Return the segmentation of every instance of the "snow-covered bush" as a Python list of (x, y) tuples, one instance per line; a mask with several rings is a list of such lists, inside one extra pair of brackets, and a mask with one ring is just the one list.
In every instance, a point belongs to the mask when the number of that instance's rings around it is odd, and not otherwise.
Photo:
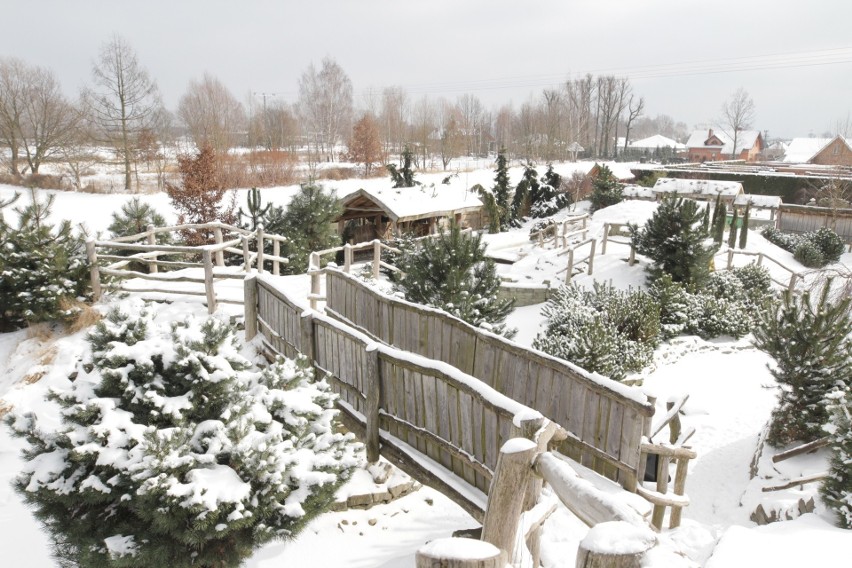
[(592, 192), (589, 197), (590, 203), (590, 211), (593, 212), (618, 203), (623, 200), (623, 190), (622, 186), (618, 181), (608, 166), (604, 165), (600, 165), (598, 173), (593, 180), (592, 185)]
[(570, 361), (589, 371), (596, 372), (621, 381), (627, 373), (639, 371), (649, 363), (660, 336), (660, 320), (659, 307), (650, 296), (640, 291), (623, 292), (609, 286), (596, 284), (593, 292), (573, 285), (563, 286), (557, 290), (541, 311), (547, 318), (547, 328), (535, 339), (533, 346), (551, 355)]
[(830, 462), (830, 468), (828, 477), (824, 479), (820, 488), (820, 493), (825, 504), (836, 512), (839, 524), (843, 528), (852, 529), (852, 386), (847, 385), (845, 389), (838, 389), (828, 395), (828, 409), (830, 413), (829, 423), (822, 427), (830, 440), (829, 448), (832, 452)]
[(780, 232), (772, 226), (762, 228), (761, 234), (768, 240), (774, 244), (794, 254), (795, 258), (805, 266), (817, 268), (838, 260), (843, 252), (844, 248), (844, 243), (841, 237), (832, 229), (825, 227), (800, 235)]
[(15, 484), (54, 537), (57, 557), (65, 563), (87, 567), (162, 566), (237, 566), (258, 546), (275, 538), (290, 538), (329, 504), (337, 487), (356, 464), (352, 437), (335, 432), (334, 395), (325, 381), (316, 381), (305, 363), (281, 360), (260, 371), (239, 354), (234, 327), (218, 319), (189, 319), (169, 325), (159, 323), (142, 307), (132, 316), (113, 309), (89, 336), (90, 350), (77, 365), (69, 389), (51, 394), (61, 407), (63, 427), (57, 432), (45, 431), (33, 414), (11, 415), (8, 421), (15, 433), (29, 440), (25, 465)]
[(800, 236), (796, 234), (784, 233), (772, 226), (767, 225), (762, 228), (761, 231), (762, 236), (772, 243), (789, 252), (794, 252), (796, 248), (801, 240)]
[(14, 208), (14, 214), (18, 219), (17, 226), (7, 224), (0, 213), (0, 301), (0, 331), (24, 327), (29, 323), (71, 320), (79, 312), (74, 301), (82, 298), (88, 284), (88, 270), (82, 239), (72, 228), (70, 222), (64, 221), (55, 226), (47, 222), (55, 197), (51, 195), (45, 202), (35, 199), (31, 204)]
[(804, 266), (812, 268), (817, 268), (825, 265), (826, 263), (825, 257), (817, 245), (813, 242), (809, 240), (803, 239), (796, 248), (794, 252), (794, 258)]
[(842, 238), (833, 230), (827, 227), (823, 227), (815, 231), (806, 234), (806, 238), (815, 244), (824, 257), (826, 263), (836, 262), (843, 253), (845, 246)]
[(847, 297), (835, 302), (829, 301), (830, 279), (814, 299), (808, 290), (800, 296), (785, 294), (783, 303), (767, 313), (753, 331), (756, 346), (770, 355), (776, 364), (769, 370), (779, 384), (778, 404), (773, 411), (767, 442), (777, 447), (796, 441), (812, 441), (822, 436), (822, 427), (828, 420), (826, 395), (837, 389), (848, 389), (852, 384), (852, 340), (849, 333), (852, 328), (852, 299)]

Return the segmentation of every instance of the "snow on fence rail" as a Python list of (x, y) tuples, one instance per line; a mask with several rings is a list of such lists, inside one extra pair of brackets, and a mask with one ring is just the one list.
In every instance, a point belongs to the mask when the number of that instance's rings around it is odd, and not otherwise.
[[(161, 283), (157, 287), (145, 288), (123, 288), (129, 292), (205, 296), (209, 314), (215, 312), (218, 302), (229, 303), (243, 303), (235, 300), (218, 299), (214, 287), (215, 280), (236, 279), (242, 280), (254, 263), (262, 273), (266, 261), (271, 262), (273, 273), (279, 275), (281, 263), (287, 263), (287, 259), (280, 256), (280, 246), (286, 239), (280, 236), (265, 233), (262, 226), (254, 232), (218, 222), (201, 224), (188, 224), (165, 227), (148, 226), (144, 232), (107, 241), (90, 239), (86, 244), (93, 294), (96, 302), (102, 295), (102, 275), (119, 280), (131, 278)], [(197, 246), (183, 246), (158, 244), (155, 237), (159, 234), (180, 232), (191, 230), (212, 232), (216, 244)], [(225, 270), (225, 252), (242, 258), (242, 273), (229, 272)], [(160, 273), (160, 269), (183, 269), (203, 268), (203, 276), (195, 276), (185, 273), (170, 272)], [(180, 289), (174, 285), (180, 283), (203, 284), (203, 290)], [(266, 241), (273, 242), (273, 255), (266, 255), (263, 250)], [(253, 242), (255, 246), (255, 252), (250, 249)], [(148, 272), (140, 271), (143, 266)]]
[(725, 267), (726, 271), (734, 268), (734, 257), (737, 255), (749, 257), (757, 257), (756, 262), (757, 266), (762, 266), (765, 259), (773, 263), (787, 273), (789, 273), (789, 278), (785, 280), (777, 278), (772, 274), (772, 270), (769, 271), (771, 280), (780, 286), (786, 288), (791, 293), (795, 292), (797, 283), (804, 280), (805, 274), (800, 272), (795, 271), (771, 256), (761, 252), (756, 252), (731, 249), (731, 248), (716, 255), (714, 259), (726, 254)]
[[(377, 460), (381, 439), (381, 452), (407, 469), (415, 469), (415, 475), (448, 494), (476, 518), (482, 519), (487, 494), (502, 444), (512, 436), (512, 418), (519, 413), (537, 415), (532, 410), (443, 362), (431, 360), (378, 343), (367, 335), (325, 315), (309, 310), (276, 288), (274, 283), (260, 275), (246, 279), (246, 338), (250, 339), (260, 332), (265, 349), (289, 357), (304, 353), (319, 370), (328, 372), (340, 399), (340, 406), (348, 415), (348, 423), (363, 434), (370, 460)], [(427, 459), (412, 458), (410, 450), (414, 450)], [(471, 492), (464, 483), (482, 493)]]
[(432, 359), (443, 361), (484, 382), (497, 391), (539, 412), (569, 431), (567, 439), (560, 443), (560, 451), (586, 466), (619, 483), (628, 490), (636, 491), (643, 431), (649, 429), (654, 407), (644, 394), (635, 389), (600, 376), (591, 374), (571, 364), (516, 344), (502, 337), (483, 331), (441, 311), (427, 308), (375, 292), (353, 277), (336, 270), (326, 270), (326, 313), (390, 345)]

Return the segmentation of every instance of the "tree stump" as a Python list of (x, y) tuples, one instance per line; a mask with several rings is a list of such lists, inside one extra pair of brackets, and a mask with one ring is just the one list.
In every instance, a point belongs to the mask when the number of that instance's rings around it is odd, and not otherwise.
[(416, 568), (505, 568), (507, 560), (506, 553), (488, 542), (465, 538), (443, 538), (434, 540), (420, 548), (416, 554)]
[(657, 544), (657, 537), (649, 528), (641, 527), (622, 521), (614, 521), (599, 524), (593, 527), (581, 542), (577, 553), (576, 568), (641, 568), (644, 554)]

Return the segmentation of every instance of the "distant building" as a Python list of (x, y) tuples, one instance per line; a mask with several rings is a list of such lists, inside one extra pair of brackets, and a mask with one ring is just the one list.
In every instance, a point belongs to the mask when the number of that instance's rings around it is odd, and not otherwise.
[(712, 201), (716, 199), (717, 195), (721, 195), (722, 201), (728, 204), (733, 204), (737, 197), (744, 193), (741, 182), (680, 178), (659, 178), (652, 189), (658, 199), (670, 194), (675, 194), (679, 197), (683, 197), (703, 201)]
[(764, 147), (764, 143), (761, 133), (755, 130), (742, 130), (737, 133), (736, 150), (733, 146), (733, 139), (723, 132), (716, 132), (712, 129), (693, 132), (686, 144), (689, 162), (699, 162), (729, 160), (733, 159), (753, 162), (757, 160)]
[(852, 148), (848, 139), (839, 135), (831, 140), (807, 161), (813, 164), (843, 166), (852, 167)]
[(789, 144), (784, 155), (783, 162), (801, 164), (806, 163), (830, 142), (831, 138), (793, 138)]

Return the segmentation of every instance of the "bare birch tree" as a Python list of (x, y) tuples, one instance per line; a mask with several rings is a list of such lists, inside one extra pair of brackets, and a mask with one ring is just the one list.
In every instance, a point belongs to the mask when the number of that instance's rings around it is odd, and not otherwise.
[(191, 80), (185, 94), (180, 98), (177, 115), (186, 127), (196, 147), (200, 149), (209, 145), (217, 155), (223, 155), (238, 142), (246, 127), (245, 113), (241, 104), (222, 82), (206, 72), (200, 81)]
[(123, 163), (125, 175), (125, 189), (130, 191), (132, 180), (132, 165), (136, 158), (136, 144), (139, 133), (150, 126), (150, 122), (162, 105), (157, 85), (137, 59), (136, 53), (128, 43), (118, 35), (114, 35), (111, 39), (102, 45), (101, 50), (92, 70), (94, 85), (84, 90), (83, 98), (99, 130), (101, 140), (114, 148)]
[(731, 97), (721, 106), (721, 126), (723, 131), (731, 137), (733, 141), (732, 154), (732, 159), (736, 159), (737, 155), (737, 147), (738, 135), (740, 131), (749, 128), (754, 118), (755, 108), (753, 100), (746, 90), (741, 87), (731, 95)]
[(344, 71), (333, 59), (327, 57), (322, 60), (322, 67), (318, 72), (312, 63), (299, 79), (299, 95), (298, 110), (306, 133), (320, 145), (320, 149), (330, 160), (335, 160), (335, 145), (347, 137), (353, 111), (353, 89), (351, 81)]

